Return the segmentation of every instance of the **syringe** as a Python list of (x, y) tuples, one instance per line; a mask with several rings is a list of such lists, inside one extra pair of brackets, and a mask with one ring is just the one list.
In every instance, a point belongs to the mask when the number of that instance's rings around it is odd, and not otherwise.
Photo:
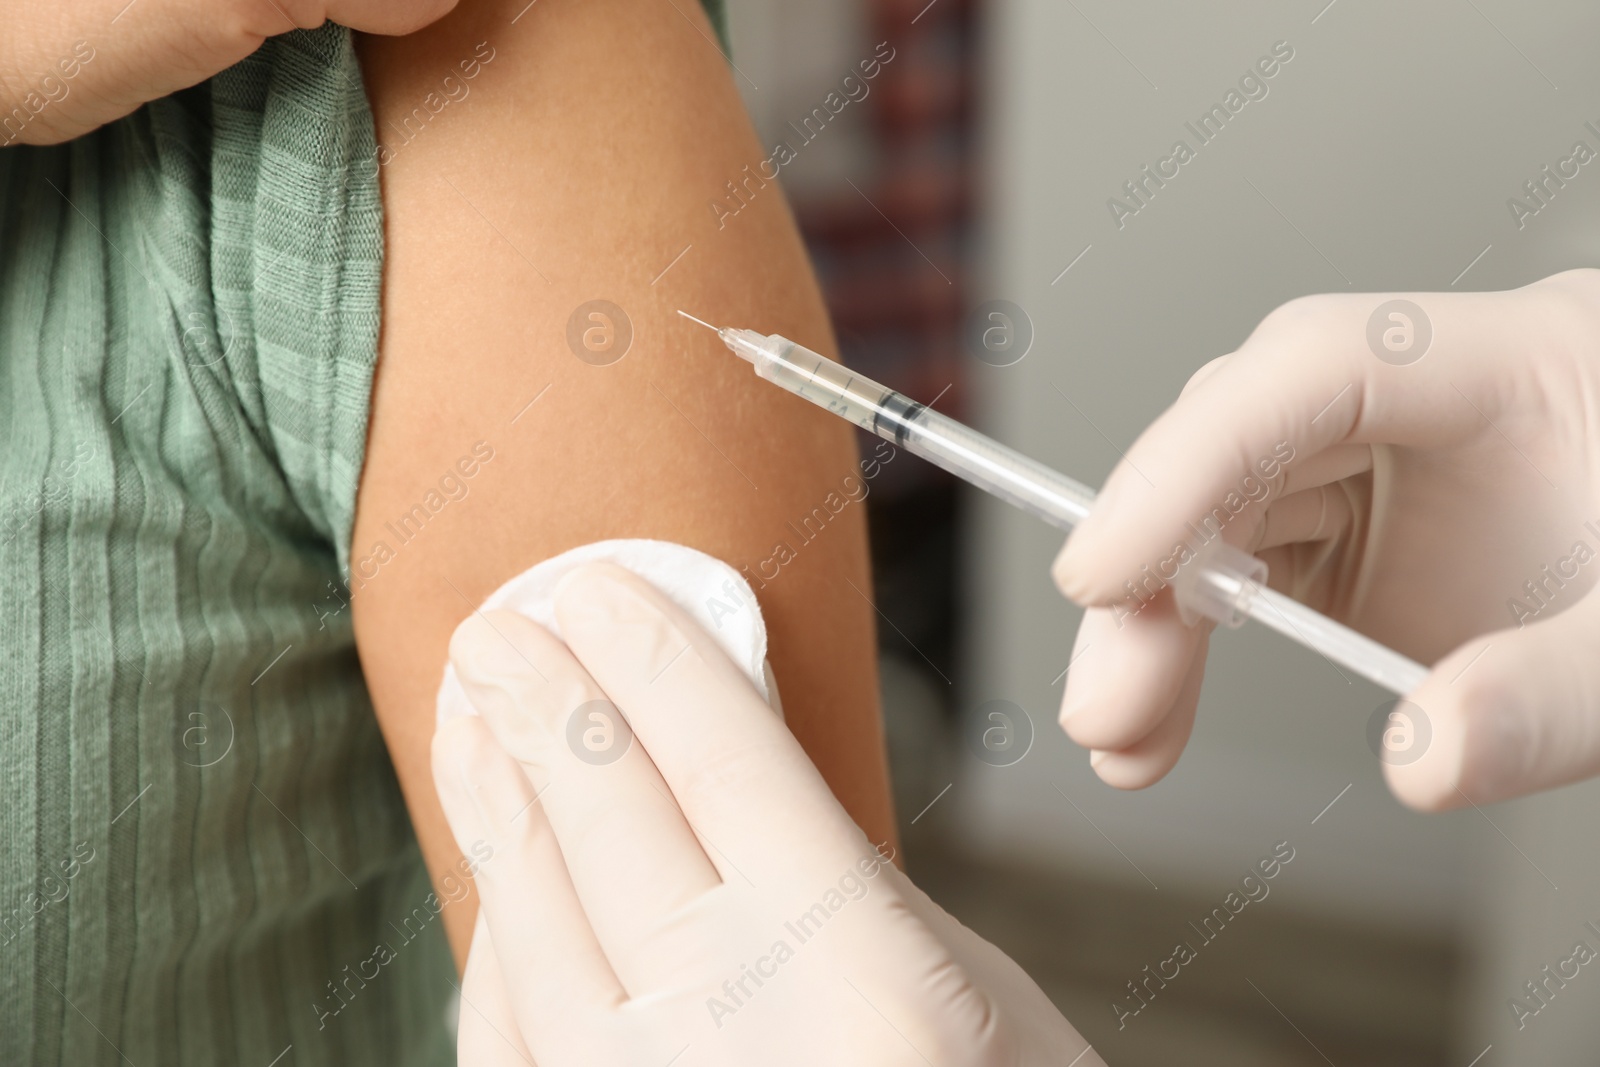
[[(716, 332), (729, 349), (751, 363), (759, 376), (933, 463), (968, 482), (1061, 529), (1070, 531), (1087, 515), (1096, 495), (1090, 488), (950, 418), (779, 335), (763, 335), (747, 329), (718, 328), (680, 310), (679, 314)], [(1422, 665), (1266, 586), (1266, 564), (1215, 536), (1202, 546), (1191, 546), (1195, 556), (1168, 579), (1185, 622), (1204, 617), (1234, 629), (1250, 617), (1401, 696), (1418, 687), (1429, 672)]]

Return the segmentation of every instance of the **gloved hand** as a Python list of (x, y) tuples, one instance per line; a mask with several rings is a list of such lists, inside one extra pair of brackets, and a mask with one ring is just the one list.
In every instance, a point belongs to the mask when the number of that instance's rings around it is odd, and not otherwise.
[(1297, 299), (1271, 313), (1237, 351), (1201, 368), (1176, 403), (1141, 436), (1107, 482), (1090, 517), (1071, 535), (1052, 571), (1063, 594), (1092, 607), (1080, 628), (1060, 715), (1067, 734), (1090, 749), (1097, 774), (1113, 785), (1134, 789), (1155, 782), (1173, 766), (1190, 733), (1204, 665), (1208, 632), (1180, 624), (1168, 590), (1130, 597), (1124, 581), (1146, 582), (1203, 521), (1269, 563), (1271, 585), (1434, 668), (1407, 708), (1410, 750), (1384, 761), (1388, 783), (1403, 802), (1427, 810), (1494, 801), (1600, 773), (1600, 600), (1591, 590), (1600, 565), (1600, 490), (1596, 412), (1600, 407), (1600, 272), (1580, 269), (1509, 292), (1333, 295)]
[(71, 139), (127, 114), (143, 104), (201, 82), (253, 53), (269, 37), (332, 20), (362, 32), (402, 35), (435, 21), (453, 8), (456, 0), (79, 0), (57, 5), (25, 0), (0, 0), (0, 127), (0, 144), (52, 144)]
[[(462, 1062), (633, 1067), (638, 1064), (709, 1065), (1101, 1065), (1100, 1060), (1013, 961), (954, 921), (915, 888), (853, 824), (787, 729), (710, 637), (648, 584), (615, 565), (594, 563), (564, 578), (556, 606), (566, 644), (519, 614), (491, 611), (461, 624), (450, 651), (468, 697), (484, 717), (449, 720), (434, 740), (434, 773), (447, 816), (463, 851), (491, 853), (475, 875), (483, 910), (463, 983)], [(592, 751), (582, 731), (630, 728), (633, 741)]]

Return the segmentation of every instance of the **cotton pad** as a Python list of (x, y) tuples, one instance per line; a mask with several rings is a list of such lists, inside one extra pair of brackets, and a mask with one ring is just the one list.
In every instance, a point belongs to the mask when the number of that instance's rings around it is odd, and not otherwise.
[[(675, 543), (643, 539), (616, 539), (580, 546), (544, 561), (506, 582), (485, 600), (479, 610), (503, 609), (516, 611), (562, 637), (554, 606), (556, 584), (567, 571), (586, 562), (606, 561), (620, 565), (648, 581), (696, 621), (747, 676), (766, 702), (781, 714), (775, 683), (766, 660), (767, 638), (764, 620), (752, 589), (732, 566), (695, 549)], [(463, 692), (453, 666), (447, 661), (437, 701), (437, 717), (440, 722), (455, 716), (477, 714)]]

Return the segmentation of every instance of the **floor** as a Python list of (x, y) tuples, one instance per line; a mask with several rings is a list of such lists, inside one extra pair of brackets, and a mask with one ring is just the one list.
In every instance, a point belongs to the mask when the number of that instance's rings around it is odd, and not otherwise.
[(953, 851), (922, 845), (907, 857), (912, 877), (943, 907), (1019, 961), (1112, 1067), (1221, 1067), (1445, 1067), (1449, 1007), (1448, 992), (1458, 962), (1448, 941), (1329, 925), (1321, 920), (1266, 910), (1204, 942), (1197, 935), (1188, 939), (1200, 948), (1187, 964), (1136, 1014), (1119, 1020), (1113, 1001), (1134, 1005), (1126, 985), (1172, 952), (1151, 950), (1151, 931), (1182, 931), (1217, 902), (1175, 893), (1158, 907), (1130, 906), (1119, 886), (1064, 879), (1056, 874), (982, 866)]

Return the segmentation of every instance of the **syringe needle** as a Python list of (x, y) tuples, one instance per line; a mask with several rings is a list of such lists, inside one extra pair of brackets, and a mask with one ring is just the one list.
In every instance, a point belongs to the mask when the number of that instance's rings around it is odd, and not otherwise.
[(718, 328), (680, 309), (676, 312), (681, 316), (712, 330), (714, 332), (721, 332)]

